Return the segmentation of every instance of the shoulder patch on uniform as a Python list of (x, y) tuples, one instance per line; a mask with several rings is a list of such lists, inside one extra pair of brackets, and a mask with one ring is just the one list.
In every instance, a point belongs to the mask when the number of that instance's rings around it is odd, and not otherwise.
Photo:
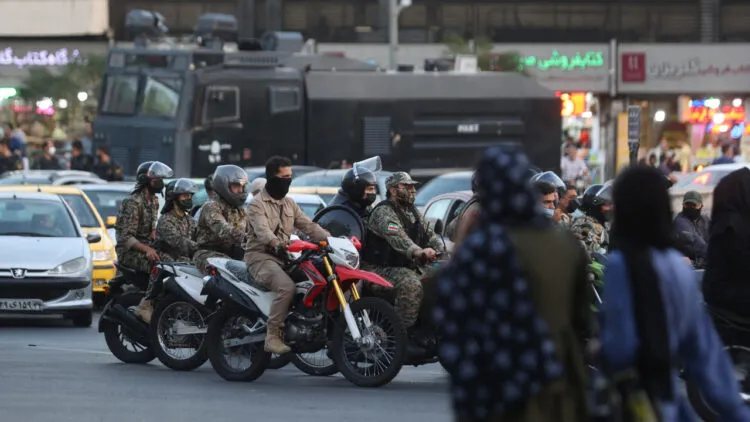
[(387, 229), (389, 231), (398, 231), (400, 230), (400, 226), (397, 224), (392, 222), (388, 224)]

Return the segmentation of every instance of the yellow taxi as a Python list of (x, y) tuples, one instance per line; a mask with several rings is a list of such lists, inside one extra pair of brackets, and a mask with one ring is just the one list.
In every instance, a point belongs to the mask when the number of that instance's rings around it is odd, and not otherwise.
[(106, 283), (114, 277), (116, 273), (115, 265), (116, 255), (114, 243), (108, 234), (106, 227), (95, 207), (88, 197), (77, 187), (72, 186), (32, 185), (13, 185), (9, 186), (0, 186), (0, 192), (39, 192), (59, 195), (71, 208), (79, 221), (81, 228), (85, 234), (96, 233), (101, 236), (101, 241), (90, 244), (93, 263), (93, 274), (92, 281), (94, 302), (97, 306), (103, 304)]

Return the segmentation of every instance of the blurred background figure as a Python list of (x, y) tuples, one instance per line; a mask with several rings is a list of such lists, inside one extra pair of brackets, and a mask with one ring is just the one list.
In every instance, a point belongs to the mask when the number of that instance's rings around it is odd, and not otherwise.
[(540, 421), (577, 422), (587, 420), (586, 397), (586, 373), (583, 354), (584, 340), (589, 333), (590, 290), (586, 276), (586, 255), (581, 245), (571, 236), (561, 231), (542, 213), (538, 196), (532, 191), (528, 181), (528, 160), (515, 146), (488, 149), (477, 170), (478, 197), (481, 208), (479, 222), (458, 249), (451, 262), (440, 275), (437, 284), (437, 303), (434, 315), (436, 324), (441, 328), (440, 357), (450, 375), (453, 406), (458, 421)]
[[(606, 370), (616, 379), (629, 384), (636, 393), (646, 393), (648, 400), (639, 402), (650, 406), (663, 422), (699, 421), (678, 383), (678, 370), (683, 367), (689, 380), (699, 385), (706, 401), (721, 417), (717, 420), (750, 421), (750, 411), (741, 400), (730, 360), (703, 305), (693, 271), (679, 252), (673, 249), (672, 220), (667, 184), (661, 172), (654, 168), (637, 166), (626, 170), (616, 180), (613, 194), (614, 214), (612, 233), (613, 251), (608, 255), (601, 312), (601, 356)], [(621, 399), (623, 404), (635, 398), (635, 393)]]

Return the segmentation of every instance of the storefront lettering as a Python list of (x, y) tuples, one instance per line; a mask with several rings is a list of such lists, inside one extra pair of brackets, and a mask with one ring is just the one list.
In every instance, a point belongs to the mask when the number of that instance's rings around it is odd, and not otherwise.
[(744, 107), (724, 107), (721, 109), (716, 109), (702, 106), (700, 107), (690, 107), (690, 113), (689, 122), (692, 123), (704, 123), (703, 124), (714, 121), (714, 117), (718, 114), (722, 115), (722, 120), (727, 122), (734, 121), (739, 121), (744, 122), (746, 116)]
[(648, 66), (648, 76), (658, 79), (682, 79), (683, 77), (712, 75), (717, 76), (732, 74), (750, 73), (750, 63), (738, 65), (728, 65), (722, 66), (710, 65), (704, 68), (701, 68), (700, 58), (694, 57), (680, 63), (672, 63), (664, 62), (659, 64)]
[(603, 52), (599, 51), (591, 51), (583, 53), (577, 52), (573, 55), (562, 55), (555, 49), (550, 57), (546, 58), (535, 56), (525, 56), (521, 57), (521, 65), (524, 67), (535, 67), (543, 71), (558, 69), (569, 71), (577, 69), (599, 68), (604, 66)]
[(13, 48), (8, 47), (0, 51), (0, 66), (15, 66), (20, 69), (25, 67), (34, 66), (64, 66), (72, 63), (85, 62), (78, 49), (70, 51), (66, 47), (55, 51), (42, 50), (34, 51), (28, 51), (25, 55), (19, 56), (15, 54)]

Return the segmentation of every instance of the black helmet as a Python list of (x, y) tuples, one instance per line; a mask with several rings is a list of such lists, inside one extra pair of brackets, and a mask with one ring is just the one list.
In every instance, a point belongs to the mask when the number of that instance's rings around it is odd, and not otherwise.
[(205, 178), (204, 183), (205, 190), (208, 192), (214, 190), (213, 185), (213, 174), (210, 174)]
[[(200, 190), (198, 185), (189, 179), (181, 178), (172, 181), (167, 184), (165, 188), (165, 203), (160, 214), (166, 214), (172, 210), (176, 201), (183, 211), (188, 212), (192, 210), (192, 196)], [(190, 194), (191, 198), (187, 200), (180, 200), (176, 198), (183, 194)]]
[[(246, 171), (235, 165), (221, 165), (216, 168), (213, 177), (213, 187), (218, 196), (231, 205), (238, 208), (243, 206), (249, 194), (248, 189), (248, 176)], [(233, 193), (230, 186), (234, 184), (241, 186), (241, 193)]]
[(350, 200), (365, 206), (370, 205), (365, 203), (364, 197), (366, 188), (377, 184), (377, 178), (372, 171), (364, 167), (354, 166), (345, 173), (341, 183), (341, 190), (348, 196)]
[(554, 186), (560, 198), (564, 197), (567, 191), (567, 187), (561, 178), (551, 171), (544, 171), (546, 172), (539, 173), (535, 175), (530, 179), (532, 183), (539, 181), (546, 182)]
[(598, 207), (599, 206), (607, 204), (611, 204), (613, 201), (613, 184), (610, 182), (606, 182), (602, 187), (596, 195), (594, 199), (594, 205)]
[(587, 215), (602, 223), (606, 222), (608, 218), (603, 212), (601, 207), (612, 202), (611, 184), (595, 184), (588, 187), (584, 192), (582, 200), (581, 210)]
[(474, 194), (477, 194), (478, 192), (478, 175), (476, 171), (472, 174), (471, 183), (471, 189)]
[(146, 161), (138, 166), (136, 174), (136, 183), (139, 185), (147, 185), (150, 180), (170, 178), (174, 176), (174, 172), (170, 167), (163, 163), (158, 161)]
[(592, 184), (585, 190), (582, 196), (581, 201), (581, 209), (584, 213), (589, 214), (591, 210), (595, 208), (594, 200), (599, 192), (605, 185), (599, 184)]

